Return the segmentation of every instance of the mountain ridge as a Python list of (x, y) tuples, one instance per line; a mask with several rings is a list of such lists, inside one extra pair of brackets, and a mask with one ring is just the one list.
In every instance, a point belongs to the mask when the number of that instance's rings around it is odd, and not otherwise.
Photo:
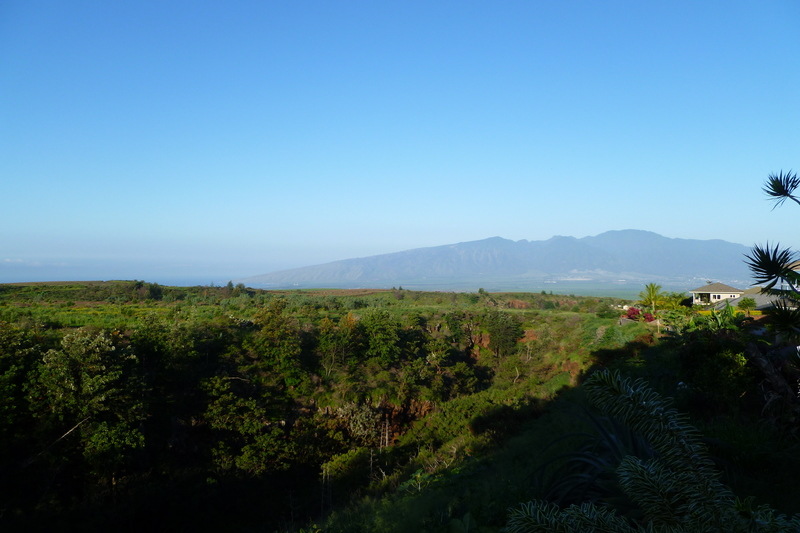
[(669, 286), (682, 286), (698, 280), (715, 280), (739, 284), (750, 284), (750, 276), (743, 257), (750, 250), (746, 246), (718, 239), (706, 240), (671, 238), (645, 230), (626, 229), (609, 231), (589, 237), (554, 236), (542, 241), (512, 240), (497, 236), (471, 241), (420, 248), (278, 271), (240, 280), (248, 285), (269, 288), (301, 288), (342, 287), (387, 288), (398, 285), (429, 290), (472, 290), (485, 285), (499, 289), (531, 290), (543, 284), (557, 284), (561, 282), (627, 283), (656, 282)]

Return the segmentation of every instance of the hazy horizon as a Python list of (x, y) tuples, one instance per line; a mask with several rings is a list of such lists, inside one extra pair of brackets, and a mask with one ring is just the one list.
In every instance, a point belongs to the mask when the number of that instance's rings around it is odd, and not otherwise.
[[(7, 261), (0, 273), (0, 283), (18, 283), (31, 282), (137, 280), (177, 286), (221, 285), (230, 281), (241, 282), (253, 277), (281, 271), (336, 262), (341, 260), (358, 259), (363, 257), (344, 257), (305, 264), (291, 265), (255, 272), (262, 264), (253, 264), (250, 272), (235, 274), (241, 271), (241, 264), (234, 265), (219, 261), (212, 263), (194, 263), (190, 261), (161, 262), (157, 265), (139, 262), (134, 259), (106, 259), (98, 265), (96, 261), (80, 260), (70, 264), (60, 263), (15, 264)], [(492, 291), (517, 290), (534, 291), (559, 289), (563, 294), (576, 291), (576, 294), (593, 295), (613, 290), (618, 294), (633, 295), (641, 283), (635, 281), (616, 285), (607, 282), (573, 283), (567, 280), (545, 282), (540, 280), (528, 283), (529, 287), (521, 290), (518, 280), (505, 280), (501, 278), (483, 282)], [(470, 289), (462, 281), (452, 280), (443, 286), (437, 285), (429, 290), (478, 290), (476, 286)], [(685, 281), (661, 280), (666, 290), (681, 290)], [(423, 287), (406, 282), (406, 286), (420, 290), (427, 290)], [(460, 243), (442, 243), (434, 246), (448, 246)], [(549, 238), (562, 237), (575, 237), (564, 235), (554, 235)], [(149, 272), (151, 276), (142, 276), (141, 272)], [(393, 250), (390, 254), (409, 250)], [(520, 239), (527, 242), (534, 239)], [(393, 285), (404, 284), (398, 281)], [(683, 238), (663, 236), (669, 238)]]
[(0, 282), (105, 279), (181, 280), (218, 283), (284, 269), (499, 236), (513, 240), (544, 240), (556, 235), (585, 237), (616, 229), (637, 228), (672, 238), (718, 239), (749, 245), (768, 242), (800, 247), (796, 230), (800, 210), (789, 204), (774, 210), (760, 189), (769, 173), (800, 168), (800, 101), (797, 97), (800, 4), (789, 0), (761, 3), (523, 2), (344, 2), (197, 4), (188, 2), (36, 3), (12, 0), (0, 4), (0, 173), (7, 202), (0, 214)]

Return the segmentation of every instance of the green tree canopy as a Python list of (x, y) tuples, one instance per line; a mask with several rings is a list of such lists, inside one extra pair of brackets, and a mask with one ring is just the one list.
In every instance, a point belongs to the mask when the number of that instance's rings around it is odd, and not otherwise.
[(756, 308), (756, 302), (754, 298), (749, 297), (745, 297), (738, 300), (737, 307), (741, 310), (746, 312), (748, 316), (750, 316), (750, 312)]
[(378, 359), (383, 365), (388, 366), (396, 364), (399, 360), (402, 352), (400, 340), (400, 324), (384, 309), (371, 309), (363, 314), (360, 322), (366, 334), (367, 346), (367, 355)]
[(484, 317), (484, 325), (489, 335), (489, 347), (492, 351), (497, 359), (501, 357), (509, 354), (515, 350), (517, 342), (523, 335), (523, 330), (521, 325), (517, 318), (506, 312), (498, 311), (490, 311)]
[(82, 329), (63, 336), (60, 349), (52, 349), (45, 354), (40, 365), (37, 382), (32, 390), (33, 407), (39, 414), (48, 419), (54, 436), (60, 434), (59, 440), (79, 428), (81, 452), (91, 469), (101, 477), (112, 476), (130, 460), (134, 452), (144, 446), (144, 439), (139, 429), (143, 419), (141, 398), (142, 394), (141, 380), (138, 374), (138, 359), (111, 333)]

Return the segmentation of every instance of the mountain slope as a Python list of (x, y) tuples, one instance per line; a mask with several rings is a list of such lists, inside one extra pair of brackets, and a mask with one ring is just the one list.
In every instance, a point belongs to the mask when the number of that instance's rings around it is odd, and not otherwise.
[(293, 287), (388, 287), (402, 285), (408, 287), (451, 289), (466, 288), (482, 283), (496, 283), (506, 288), (517, 287), (521, 290), (537, 283), (554, 283), (570, 280), (620, 283), (622, 279), (637, 284), (643, 280), (660, 282), (689, 283), (693, 280), (710, 279), (736, 284), (749, 284), (749, 276), (742, 257), (749, 249), (742, 245), (719, 240), (675, 239), (640, 230), (607, 231), (597, 236), (580, 238), (557, 236), (544, 241), (514, 241), (498, 237), (460, 243), (345, 260), (266, 274), (242, 280), (249, 285), (272, 288)]

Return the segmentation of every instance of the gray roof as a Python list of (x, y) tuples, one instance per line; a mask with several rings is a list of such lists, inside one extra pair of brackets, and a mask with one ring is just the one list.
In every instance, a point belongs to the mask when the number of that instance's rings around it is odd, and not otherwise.
[(690, 291), (688, 292), (695, 293), (743, 293), (744, 291), (721, 283), (715, 282)]
[(742, 296), (737, 298), (719, 302), (713, 306), (717, 309), (722, 309), (727, 303), (733, 307), (737, 307), (739, 302), (744, 298), (752, 298), (756, 303), (755, 309), (760, 310), (768, 309), (774, 307), (775, 303), (783, 300), (780, 296), (765, 294), (760, 292), (745, 294)]

